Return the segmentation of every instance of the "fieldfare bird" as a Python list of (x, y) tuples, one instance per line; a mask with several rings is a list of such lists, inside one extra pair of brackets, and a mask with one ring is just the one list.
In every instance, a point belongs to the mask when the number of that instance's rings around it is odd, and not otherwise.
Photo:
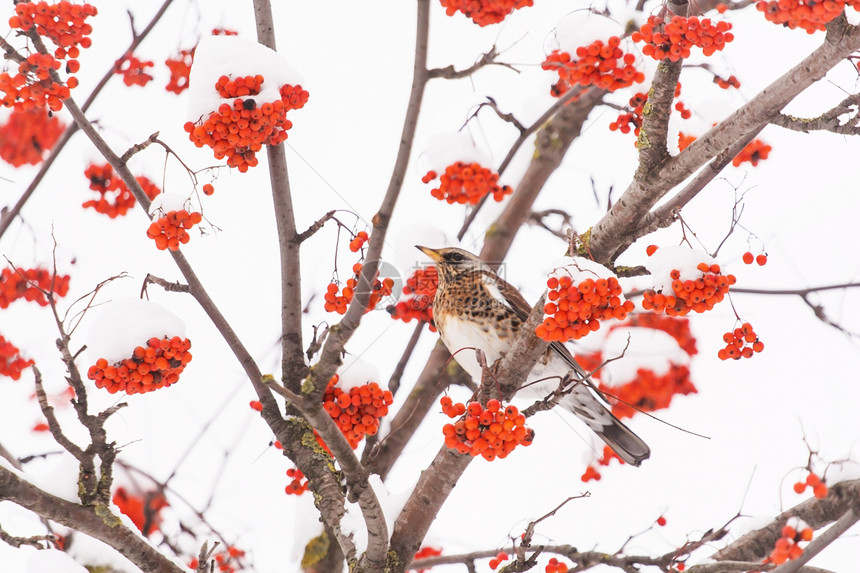
[[(443, 342), (463, 369), (480, 384), (483, 372), (472, 349), (481, 349), (485, 355), (487, 363), (491, 365), (507, 351), (531, 311), (531, 307), (516, 289), (496, 274), (488, 265), (475, 255), (459, 248), (446, 248), (434, 249), (416, 246), (434, 261), (438, 276), (438, 285), (433, 305), (434, 322)], [(560, 400), (559, 405), (572, 412), (616, 452), (627, 463), (637, 466), (650, 455), (650, 449), (643, 441), (615, 417), (606, 406), (592, 393), (587, 382), (588, 376), (567, 348), (561, 342), (553, 341), (524, 384), (539, 380), (544, 382), (528, 386), (547, 396), (565, 375), (571, 373), (571, 391)]]

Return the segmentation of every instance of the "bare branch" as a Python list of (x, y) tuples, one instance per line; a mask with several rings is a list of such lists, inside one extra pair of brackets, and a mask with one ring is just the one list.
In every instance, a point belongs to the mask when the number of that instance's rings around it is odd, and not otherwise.
[[(777, 114), (770, 123), (788, 129), (806, 133), (823, 130), (843, 135), (860, 135), (860, 118), (858, 118), (858, 107), (860, 107), (860, 94), (854, 94), (849, 96), (832, 109), (815, 118), (800, 118), (785, 114)], [(839, 117), (847, 114), (851, 116), (844, 122), (840, 121)]]
[(456, 70), (454, 66), (450, 65), (444, 68), (435, 68), (427, 71), (427, 78), (460, 79), (470, 76), (482, 68), (489, 65), (495, 65), (507, 68), (517, 72), (516, 68), (509, 64), (495, 61), (499, 53), (495, 44), (489, 51), (483, 54), (474, 64), (467, 68), (462, 70)]
[(157, 140), (160, 132), (153, 132), (147, 139), (140, 143), (132, 145), (120, 158), (123, 163), (127, 163), (129, 159), (139, 152), (144, 150)]

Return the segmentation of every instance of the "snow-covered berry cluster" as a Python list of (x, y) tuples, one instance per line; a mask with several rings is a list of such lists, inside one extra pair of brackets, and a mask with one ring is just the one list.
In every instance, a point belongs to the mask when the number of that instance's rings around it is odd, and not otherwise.
[(256, 153), (261, 150), (263, 145), (276, 145), (287, 139), (287, 131), (293, 126), (286, 116), (288, 111), (302, 108), (310, 95), (299, 85), (282, 85), (278, 91), (280, 98), (270, 102), (258, 102), (253, 96), (260, 95), (265, 78), (259, 75), (232, 78), (224, 74), (216, 82), (214, 88), (221, 98), (231, 100), (231, 103), (222, 103), (218, 109), (196, 122), (187, 122), (184, 127), (191, 141), (198, 147), (208, 146), (213, 149), (216, 160), (227, 157), (227, 164), (243, 173), (258, 163)]
[(515, 10), (533, 5), (533, 0), (439, 0), (445, 9), (448, 16), (452, 16), (459, 11), (469, 18), (476, 24), (481, 27), (502, 22), (505, 18)]
[(490, 169), (475, 162), (469, 163), (458, 161), (447, 166), (443, 174), (439, 177), (436, 171), (428, 171), (422, 179), (425, 184), (439, 178), (439, 186), (431, 190), (431, 195), (439, 200), (443, 200), (449, 203), (468, 204), (472, 205), (476, 204), (488, 194), (492, 194), (494, 200), (499, 201), (513, 192), (512, 187), (505, 185), (498, 185), (499, 175)]
[(712, 309), (714, 305), (722, 301), (729, 289), (736, 281), (736, 277), (731, 274), (723, 275), (720, 268), (706, 252), (696, 250), (673, 247), (658, 250), (654, 245), (649, 250), (650, 259), (647, 265), (658, 285), (644, 292), (642, 306), (645, 310), (676, 316), (683, 316), (692, 311), (699, 313)]
[(130, 357), (112, 364), (103, 358), (98, 359), (88, 370), (87, 374), (89, 379), (95, 382), (96, 387), (105, 389), (111, 393), (123, 391), (129, 394), (150, 392), (176, 383), (192, 357), (189, 351), (191, 343), (188, 339), (177, 336), (164, 338), (152, 337), (144, 345), (135, 347)]
[(600, 328), (601, 321), (614, 319), (623, 320), (634, 307), (633, 303), (624, 299), (621, 287), (616, 277), (607, 269), (593, 262), (579, 257), (567, 259), (551, 273), (547, 281), (547, 302), (544, 308), (544, 320), (536, 329), (536, 334), (545, 340), (552, 341), (562, 341), (577, 340)]
[(644, 81), (644, 74), (635, 67), (636, 58), (634, 54), (624, 51), (621, 47), (621, 39), (617, 36), (610, 36), (607, 41), (595, 40), (589, 45), (576, 48), (575, 55), (559, 50), (553, 50), (541, 65), (544, 70), (555, 70), (560, 78), (551, 88), (552, 96), (559, 97), (576, 85), (584, 87), (593, 85), (611, 92)]

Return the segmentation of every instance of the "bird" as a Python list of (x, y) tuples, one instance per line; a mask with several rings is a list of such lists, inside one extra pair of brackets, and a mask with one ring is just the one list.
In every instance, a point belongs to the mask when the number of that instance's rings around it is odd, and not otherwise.
[[(443, 342), (459, 364), (479, 384), (482, 377), (482, 370), (473, 348), (484, 352), (487, 364), (491, 365), (507, 351), (531, 312), (531, 307), (519, 291), (503, 279), (487, 264), (476, 255), (458, 247), (432, 248), (416, 245), (418, 249), (431, 258), (437, 270), (438, 284), (433, 304), (433, 320)], [(565, 375), (570, 374), (571, 385), (565, 389), (570, 391), (559, 401), (559, 405), (580, 419), (627, 463), (637, 467), (650, 456), (650, 449), (646, 443), (613, 415), (607, 405), (594, 394), (587, 382), (589, 377), (564, 344), (554, 340), (540, 359), (524, 384), (535, 390), (541, 390), (540, 386), (529, 383), (542, 379), (543, 395), (548, 395)]]

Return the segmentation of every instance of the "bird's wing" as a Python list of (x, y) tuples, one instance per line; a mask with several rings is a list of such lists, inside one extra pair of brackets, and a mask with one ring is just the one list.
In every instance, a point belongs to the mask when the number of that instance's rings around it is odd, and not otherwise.
[[(517, 289), (503, 279), (493, 273), (492, 277), (499, 292), (506, 303), (515, 313), (522, 323), (525, 323), (532, 309), (532, 305), (527, 302)], [(560, 356), (575, 373), (583, 380), (587, 379), (587, 374), (582, 367), (578, 363), (564, 344), (558, 341), (552, 341), (549, 345), (550, 349)]]

